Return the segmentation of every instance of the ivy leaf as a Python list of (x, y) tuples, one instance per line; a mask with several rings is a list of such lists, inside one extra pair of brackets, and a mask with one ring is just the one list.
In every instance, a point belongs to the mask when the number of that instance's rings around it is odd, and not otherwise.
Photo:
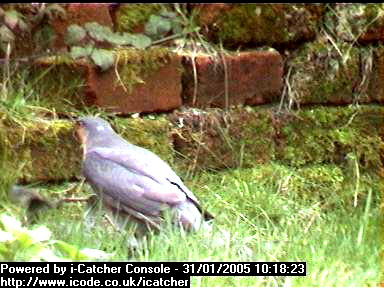
[(94, 48), (91, 46), (82, 47), (78, 46), (74, 46), (71, 48), (70, 55), (72, 58), (73, 59), (77, 59), (82, 57), (86, 57), (92, 54), (92, 53), (95, 48)]
[(111, 35), (110, 35), (108, 39), (108, 40), (111, 44), (118, 45), (128, 45), (132, 44), (132, 41), (130, 37), (130, 34), (126, 33), (121, 34), (115, 33)]
[(112, 31), (109, 27), (103, 26), (99, 24), (96, 22), (89, 22), (84, 25), (85, 28), (88, 32), (89, 36), (93, 38), (94, 40), (102, 42), (104, 41), (108, 41), (108, 40), (111, 36), (112, 38), (114, 33)]
[(5, 11), (4, 19), (4, 23), (11, 29), (13, 30), (17, 27), (19, 20), (21, 16), (20, 15), (17, 11), (13, 10), (7, 10), (9, 11)]
[(67, 33), (65, 37), (65, 42), (69, 45), (81, 42), (86, 36), (86, 31), (80, 26), (75, 24), (71, 24), (67, 29)]
[(131, 35), (131, 44), (135, 47), (139, 49), (143, 49), (148, 47), (152, 44), (152, 40), (149, 37), (142, 34), (137, 34), (135, 35)]
[(163, 17), (170, 18), (176, 18), (177, 14), (174, 12), (169, 11), (165, 9), (164, 9), (160, 11), (159, 15)]
[(91, 58), (96, 65), (100, 67), (102, 71), (104, 71), (111, 67), (114, 64), (115, 60), (115, 56), (113, 52), (109, 50), (103, 49), (96, 49), (92, 52), (91, 57)]
[(76, 260), (78, 259), (79, 251), (80, 250), (79, 247), (75, 246), (76, 245), (69, 244), (63, 241), (59, 240), (54, 240), (52, 242), (58, 250), (64, 254), (71, 259)]
[(145, 31), (147, 35), (153, 36), (158, 38), (158, 37), (167, 33), (172, 29), (171, 21), (169, 19), (156, 15), (151, 15), (148, 21), (145, 26)]
[(41, 259), (45, 261), (51, 262), (55, 261), (57, 262), (66, 261), (70, 261), (70, 259), (68, 259), (61, 257), (56, 256), (51, 249), (43, 247), (43, 248), (39, 250), (36, 254), (34, 258), (30, 259), (30, 261), (41, 261)]

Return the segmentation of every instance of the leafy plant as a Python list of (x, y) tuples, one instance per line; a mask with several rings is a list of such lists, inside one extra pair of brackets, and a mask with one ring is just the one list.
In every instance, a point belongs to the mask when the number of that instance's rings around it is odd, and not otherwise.
[(159, 44), (167, 41), (179, 39), (184, 39), (183, 44), (188, 35), (192, 34), (192, 41), (199, 42), (206, 46), (206, 43), (198, 32), (201, 29), (195, 23), (193, 14), (189, 19), (182, 10), (179, 4), (175, 4), (175, 12), (170, 11), (163, 7), (157, 14), (150, 15), (148, 20), (145, 25), (145, 29), (144, 33), (113, 32), (110, 27), (104, 26), (94, 22), (85, 23), (83, 27), (76, 24), (70, 25), (67, 29), (66, 42), (70, 47), (70, 55), (74, 60), (83, 57), (89, 58), (99, 67), (104, 71), (111, 67), (115, 61), (115, 57), (114, 52), (100, 47), (108, 47), (125, 46), (134, 47), (138, 49), (144, 49), (150, 46)]
[(183, 33), (183, 24), (182, 20), (175, 12), (171, 12), (164, 9), (157, 14), (150, 16), (148, 21), (145, 26), (145, 33), (153, 39), (159, 39), (167, 35), (167, 33), (172, 32), (175, 34)]
[(141, 34), (135, 34), (114, 32), (108, 27), (99, 24), (95, 22), (88, 22), (82, 27), (75, 24), (69, 26), (67, 30), (66, 39), (66, 43), (69, 45), (73, 45), (71, 48), (70, 55), (74, 60), (83, 57), (88, 57), (99, 67), (104, 71), (111, 67), (114, 64), (115, 58), (113, 51), (97, 47), (97, 44), (102, 44), (114, 47), (115, 46), (132, 46), (141, 49), (146, 48), (152, 44), (152, 40), (148, 36)]
[(51, 240), (51, 232), (47, 227), (41, 226), (30, 230), (22, 226), (20, 222), (15, 218), (4, 213), (0, 215), (0, 226), (3, 230), (0, 230), (0, 260), (12, 260), (37, 261), (43, 260), (46, 261), (81, 260), (100, 259), (108, 259), (112, 255), (96, 249), (85, 248), (81, 249), (78, 247), (59, 240)]

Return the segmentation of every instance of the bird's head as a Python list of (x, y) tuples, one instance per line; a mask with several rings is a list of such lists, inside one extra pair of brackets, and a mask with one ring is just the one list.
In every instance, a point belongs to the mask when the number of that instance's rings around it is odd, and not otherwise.
[(75, 133), (78, 140), (84, 147), (86, 149), (89, 147), (99, 145), (103, 142), (107, 141), (110, 136), (115, 133), (109, 123), (105, 120), (98, 117), (92, 117), (88, 116), (86, 117), (82, 117), (77, 120), (75, 128)]

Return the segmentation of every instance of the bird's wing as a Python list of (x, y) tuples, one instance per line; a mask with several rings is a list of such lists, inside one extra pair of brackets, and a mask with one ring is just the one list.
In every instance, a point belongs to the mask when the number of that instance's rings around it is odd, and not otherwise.
[(139, 175), (142, 175), (152, 179), (159, 184), (162, 185), (171, 191), (175, 190), (183, 193), (198, 206), (199, 202), (193, 193), (186, 187), (182, 181), (167, 163), (165, 162), (155, 154), (148, 150), (131, 144), (129, 144), (121, 148), (106, 148), (102, 147), (94, 149), (93, 151), (103, 158), (108, 159), (125, 167), (129, 170)]
[(107, 155), (94, 151), (86, 154), (84, 164), (84, 175), (91, 184), (108, 196), (114, 199), (121, 204), (126, 205), (143, 213), (151, 215), (156, 215), (162, 210), (169, 205), (174, 205), (186, 200), (186, 195), (175, 186), (170, 184), (166, 186), (145, 175), (138, 173), (138, 171), (125, 166), (109, 158)]

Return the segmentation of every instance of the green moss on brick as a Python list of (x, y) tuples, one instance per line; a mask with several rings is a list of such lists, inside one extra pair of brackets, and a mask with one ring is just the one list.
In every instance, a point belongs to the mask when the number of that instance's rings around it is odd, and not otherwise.
[(382, 32), (381, 31), (384, 24), (384, 19), (383, 15), (384, 9), (384, 4), (335, 4), (332, 8), (327, 11), (324, 18), (324, 22), (329, 32), (334, 35), (337, 41), (344, 41), (351, 42), (355, 41), (368, 42), (376, 41), (381, 39)]
[(365, 53), (365, 49), (354, 48), (349, 45), (339, 45), (338, 51), (332, 44), (319, 41), (304, 45), (302, 49), (298, 50), (297, 54), (288, 64), (291, 70), (290, 87), (293, 95), (289, 95), (295, 103), (302, 104), (346, 104), (359, 102), (364, 103), (370, 101), (365, 86), (367, 81), (361, 80), (367, 76), (361, 75), (361, 56)]
[(273, 46), (277, 46), (286, 45), (298, 41), (308, 40), (314, 37), (318, 23), (318, 17), (315, 11), (324, 9), (320, 6), (314, 6), (309, 9), (303, 5), (260, 4), (237, 4), (232, 8), (218, 16), (212, 27), (210, 34), (214, 41), (218, 42), (222, 41), (227, 47), (235, 48), (241, 46), (260, 46), (264, 45)]
[(380, 151), (383, 147), (383, 142), (381, 138), (383, 128), (383, 108), (379, 106), (365, 106), (361, 108), (352, 106), (350, 107), (325, 107), (310, 109), (289, 113), (279, 117), (281, 127), (278, 128), (280, 132), (279, 137), (280, 143), (276, 158), (287, 164), (298, 167), (309, 164), (334, 163), (346, 167), (355, 165), (352, 159), (356, 159), (360, 169), (378, 171), (383, 168), (380, 158)]
[(170, 122), (164, 117), (156, 117), (156, 119), (151, 119), (147, 118), (115, 118), (112, 123), (115, 128), (117, 133), (126, 139), (131, 143), (150, 150), (156, 154), (162, 159), (170, 164), (173, 164), (173, 154)]
[(220, 170), (225, 168), (246, 167), (251, 167), (259, 163), (266, 163), (274, 158), (273, 129), (272, 120), (268, 111), (264, 109), (257, 110), (251, 109), (246, 110), (235, 108), (226, 112), (216, 109), (210, 109), (204, 112), (203, 111), (196, 113), (191, 110), (172, 116), (175, 149), (177, 150), (179, 155), (178, 160), (184, 166), (184, 170), (193, 171), (204, 169)]
[(115, 19), (116, 27), (117, 31), (124, 32), (133, 32), (133, 30), (139, 26), (144, 25), (149, 19), (150, 15), (155, 14), (160, 11), (162, 6), (159, 4), (124, 4), (120, 6), (116, 13)]
[(233, 156), (238, 162), (238, 167), (252, 167), (256, 164), (265, 163), (274, 159), (275, 148), (274, 143), (274, 138), (275, 130), (272, 124), (271, 112), (266, 109), (252, 109), (250, 108), (245, 111), (243, 109), (237, 108), (231, 112), (231, 124), (229, 128), (229, 136), (232, 142), (233, 151)]
[(0, 134), (0, 143), (4, 161), (3, 165), (13, 172), (20, 182), (51, 181), (60, 181), (72, 179), (80, 175), (80, 168), (81, 154), (80, 147), (76, 142), (73, 136), (73, 126), (72, 122), (65, 120), (48, 120), (40, 119), (17, 122), (10, 119), (3, 119), (1, 123), (2, 128)]
[(130, 92), (134, 85), (140, 83), (144, 83), (143, 79), (160, 68), (166, 65), (170, 61), (171, 57), (175, 57), (175, 54), (171, 52), (168, 48), (160, 47), (152, 47), (148, 49), (140, 49), (132, 48), (117, 50), (116, 53), (118, 67), (119, 79), (127, 90)]

